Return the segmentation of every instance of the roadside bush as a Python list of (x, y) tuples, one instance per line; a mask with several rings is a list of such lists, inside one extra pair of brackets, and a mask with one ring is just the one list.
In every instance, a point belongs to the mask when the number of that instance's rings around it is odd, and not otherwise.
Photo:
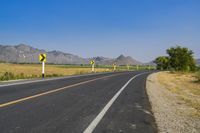
[(26, 78), (24, 74), (25, 73), (21, 73), (21, 74), (15, 76), (15, 79), (22, 79)]
[(52, 74), (52, 77), (57, 77), (64, 76), (62, 74)]
[(45, 75), (45, 77), (60, 77), (64, 75), (61, 74), (49, 74)]
[(163, 56), (157, 57), (155, 61), (153, 62), (157, 64), (157, 69), (161, 70), (172, 69), (176, 71), (191, 72), (191, 71), (194, 72), (196, 71), (196, 63), (193, 56), (193, 51), (185, 47), (177, 46), (176, 47), (172, 47), (166, 50), (168, 56)]
[[(14, 73), (10, 72), (6, 72), (0, 75), (0, 81), (12, 80), (19, 79), (28, 79), (35, 78), (39, 78), (42, 76), (40, 75), (36, 75), (34, 74), (30, 75), (26, 75), (23, 73), (17, 74), (19, 75), (14, 75)], [(61, 74), (47, 74), (49, 75), (45, 75), (45, 77), (59, 77), (64, 75)]]
[(36, 75), (26, 75), (23, 73), (21, 73), (17, 75), (13, 74), (15, 73), (10, 72), (6, 72), (0, 75), (0, 81), (12, 80), (19, 79), (24, 79), (35, 78), (39, 77)]
[(5, 80), (10, 80), (15, 79), (15, 77), (13, 73), (9, 72), (7, 72), (3, 73), (3, 74), (0, 78), (0, 80), (4, 81)]
[(41, 76), (34, 74), (32, 74), (31, 77), (34, 78), (39, 78)]
[(170, 61), (169, 63), (169, 57), (165, 56), (160, 56), (156, 58), (154, 62), (155, 63), (157, 64), (157, 69), (160, 70), (164, 70), (169, 69), (169, 65)]

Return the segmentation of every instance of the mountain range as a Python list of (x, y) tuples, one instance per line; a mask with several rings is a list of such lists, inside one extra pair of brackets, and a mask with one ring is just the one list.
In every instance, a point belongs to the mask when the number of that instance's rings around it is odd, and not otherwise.
[(128, 65), (126, 64), (133, 65), (141, 65), (144, 63), (140, 63), (142, 62), (136, 60), (129, 56), (120, 55), (119, 57), (115, 58), (109, 58), (98, 56), (100, 57), (84, 58), (83, 58), (79, 56), (59, 51), (48, 51), (35, 48), (25, 44), (20, 44), (15, 46), (5, 45), (0, 45), (0, 60), (1, 62), (18, 63), (39, 63), (39, 54), (44, 53), (48, 54), (47, 55), (47, 63), (60, 64), (89, 64), (89, 61), (93, 59), (96, 61), (96, 64), (101, 65), (111, 65), (114, 63), (116, 63), (118, 65)]

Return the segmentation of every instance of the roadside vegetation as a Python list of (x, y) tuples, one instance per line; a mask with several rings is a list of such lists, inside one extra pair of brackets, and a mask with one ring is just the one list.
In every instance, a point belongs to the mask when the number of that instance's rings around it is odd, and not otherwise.
[(189, 49), (184, 47), (176, 46), (177, 47), (172, 47), (166, 50), (166, 54), (167, 52), (168, 56), (161, 56), (156, 58), (155, 62), (157, 65), (157, 69), (162, 70), (180, 71), (184, 72), (188, 72), (197, 70), (196, 62), (195, 61), (193, 57), (193, 51)]
[(155, 73), (149, 76), (147, 80), (147, 93), (152, 107), (152, 111), (155, 117), (159, 133), (167, 133), (165, 132), (174, 133), (199, 133), (200, 129), (200, 87), (199, 83), (196, 82), (196, 78), (190, 73), (172, 72), (174, 73), (167, 71), (162, 72)]
[(193, 56), (193, 51), (189, 49), (184, 47), (176, 46), (177, 47), (172, 47), (166, 50), (166, 54), (167, 52), (168, 56), (160, 56), (156, 58), (154, 62), (157, 64), (157, 69), (160, 70), (167, 70), (173, 72), (190, 73), (194, 75), (197, 79), (198, 82), (200, 78), (200, 69), (197, 65)]
[(188, 112), (188, 115), (196, 117), (196, 116), (200, 118), (200, 87), (199, 83), (196, 82), (196, 78), (193, 74), (189, 73), (180, 73), (162, 72), (164, 73), (159, 73), (157, 76), (157, 78), (160, 84), (164, 85), (166, 89), (170, 91), (171, 93), (175, 94), (178, 99), (182, 101), (189, 107), (191, 108), (190, 112)]
[(179, 95), (178, 97), (182, 99), (186, 104), (197, 110), (196, 114), (200, 117), (200, 68), (196, 63), (194, 58), (193, 57), (193, 51), (189, 49), (184, 47), (176, 46), (177, 47), (172, 47), (166, 50), (167, 55), (169, 56), (161, 56), (156, 58), (155, 62), (157, 65), (157, 69), (162, 70), (167, 70), (170, 72), (167, 72), (159, 74), (159, 82), (165, 86), (168, 90)]
[[(26, 79), (37, 78), (41, 78), (41, 73), (42, 69), (41, 64), (18, 64), (4, 63), (0, 63), (0, 81), (14, 80), (19, 79)], [(91, 73), (91, 66), (89, 65), (60, 65), (50, 64), (46, 64), (45, 69), (45, 77), (57, 77), (71, 75), (80, 75), (84, 74)], [(126, 65), (122, 66), (117, 66), (116, 70), (114, 71), (119, 71), (136, 70), (151, 69), (155, 69), (154, 67), (150, 66), (131, 66), (127, 67)], [(112, 72), (113, 70), (113, 66), (102, 66), (96, 65), (95, 68), (95, 72)]]
[[(0, 81), (10, 80), (21, 79), (39, 78), (41, 77), (41, 73), (42, 69), (41, 64), (16, 64), (4, 63), (0, 63)], [(89, 73), (91, 72), (91, 69), (86, 67), (65, 67), (61, 65), (51, 65), (47, 64), (45, 68), (45, 77), (57, 77), (71, 75), (77, 75)], [(98, 68), (97, 67), (96, 72), (104, 72), (109, 71), (108, 69), (104, 68)]]
[(193, 51), (189, 49), (184, 47), (177, 46), (167, 49), (166, 52), (169, 56), (161, 56), (156, 58), (155, 62), (157, 65), (157, 69), (162, 71), (157, 73), (150, 76), (147, 81), (147, 90), (154, 114), (158, 126), (159, 132), (174, 132), (189, 133), (187, 132), (199, 133), (200, 129), (200, 67), (196, 63), (193, 56)]

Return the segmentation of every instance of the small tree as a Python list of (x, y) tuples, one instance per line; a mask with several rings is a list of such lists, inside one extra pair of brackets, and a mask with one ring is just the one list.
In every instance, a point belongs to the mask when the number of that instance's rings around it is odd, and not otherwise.
[(167, 53), (169, 56), (169, 60), (170, 66), (176, 70), (177, 71), (194, 71), (196, 67), (195, 61), (193, 57), (193, 51), (188, 49), (188, 48), (178, 46), (176, 47), (172, 47), (169, 49), (167, 49)]
[(154, 62), (155, 63), (157, 64), (157, 69), (161, 70), (165, 70), (169, 68), (170, 63), (169, 62), (169, 57), (165, 56), (159, 56), (161, 57), (157, 57)]

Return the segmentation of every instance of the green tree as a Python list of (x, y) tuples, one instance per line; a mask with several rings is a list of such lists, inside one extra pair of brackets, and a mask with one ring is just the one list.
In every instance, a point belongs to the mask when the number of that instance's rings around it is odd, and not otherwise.
[(157, 57), (154, 62), (155, 63), (157, 64), (157, 69), (161, 70), (165, 70), (168, 69), (170, 64), (169, 63), (169, 57), (165, 56), (159, 56), (161, 57)]
[(193, 57), (193, 51), (188, 49), (188, 48), (177, 46), (176, 47), (172, 47), (168, 49), (167, 48), (167, 53), (169, 56), (169, 60), (170, 66), (176, 70), (177, 71), (194, 71), (196, 67), (196, 65), (195, 61)]

